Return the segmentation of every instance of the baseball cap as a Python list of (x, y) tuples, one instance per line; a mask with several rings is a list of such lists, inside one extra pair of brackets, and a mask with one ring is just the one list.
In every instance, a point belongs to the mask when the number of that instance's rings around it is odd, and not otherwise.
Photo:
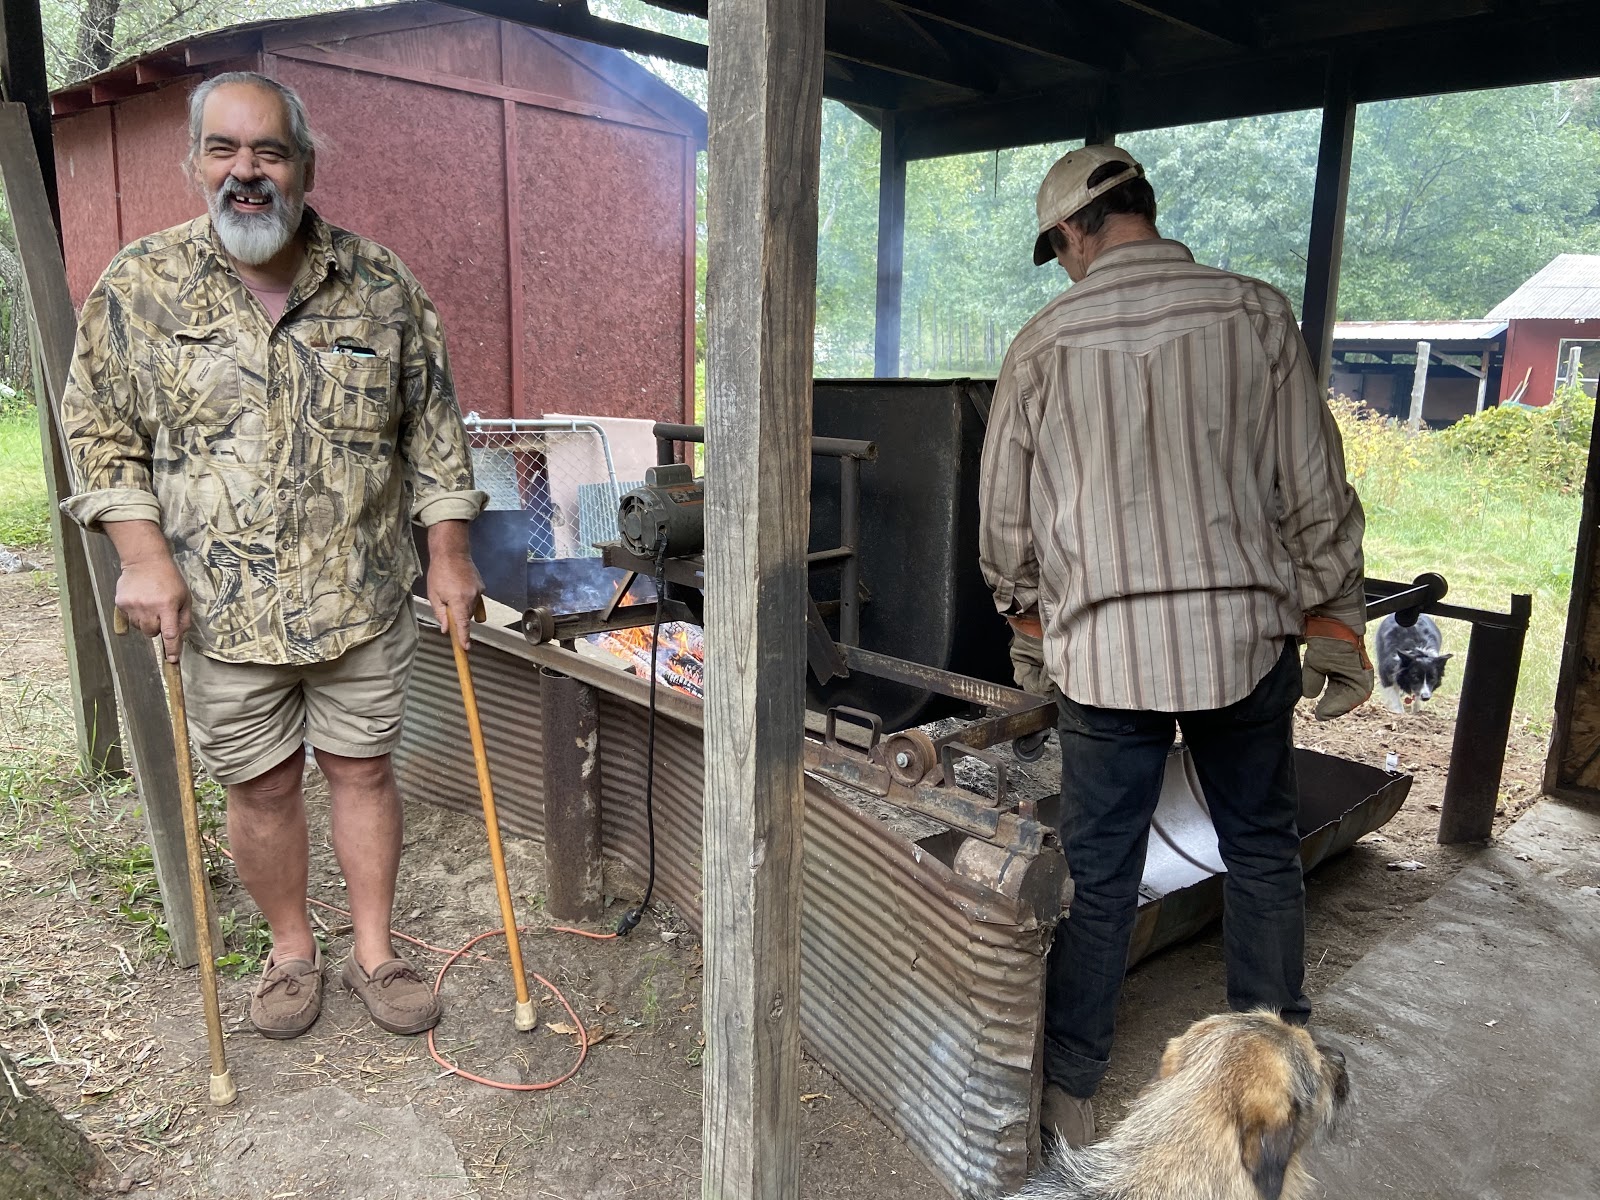
[[(1067, 153), (1050, 168), (1038, 190), (1036, 201), (1038, 233), (1034, 249), (1034, 265), (1041, 265), (1055, 258), (1047, 236), (1049, 230), (1106, 192), (1132, 179), (1143, 177), (1144, 168), (1122, 148), (1110, 145), (1088, 145)], [(1128, 168), (1089, 188), (1088, 181), (1096, 170), (1107, 163), (1123, 163)]]

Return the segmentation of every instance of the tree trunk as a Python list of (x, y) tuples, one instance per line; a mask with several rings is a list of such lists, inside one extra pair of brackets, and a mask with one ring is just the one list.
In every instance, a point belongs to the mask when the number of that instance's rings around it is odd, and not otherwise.
[(80, 19), (76, 38), (75, 69), (84, 77), (97, 74), (109, 68), (112, 62), (115, 39), (115, 28), (121, 0), (86, 0)]
[(23, 1083), (21, 1072), (4, 1052), (0, 1050), (0, 1197), (27, 1197), (31, 1200), (90, 1200), (90, 1183), (102, 1164), (100, 1155), (81, 1133)]

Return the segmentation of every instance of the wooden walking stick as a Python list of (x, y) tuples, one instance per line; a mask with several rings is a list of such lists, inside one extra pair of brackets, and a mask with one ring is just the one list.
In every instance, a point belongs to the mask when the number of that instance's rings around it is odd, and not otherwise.
[[(184, 830), (188, 872), (194, 912), (201, 987), (210, 1054), (210, 1101), (220, 1108), (234, 1103), (236, 1091), (226, 1059), (215, 971), (215, 958), (208, 915), (209, 886), (202, 851), (180, 664), (167, 661), (165, 653), (159, 650), (167, 692)], [(116, 608), (113, 623), (116, 634), (126, 634), (130, 628), (125, 613)]]
[[(442, 630), (451, 641), (475, 763), (491, 858), (516, 991), (515, 1028), (520, 1031), (531, 1031), (537, 1023), (535, 1006), (529, 995), (513, 904), (504, 859), (490, 773), (467, 652), (454, 635), (447, 611)], [(473, 617), (480, 622), (486, 618), (481, 598)]]

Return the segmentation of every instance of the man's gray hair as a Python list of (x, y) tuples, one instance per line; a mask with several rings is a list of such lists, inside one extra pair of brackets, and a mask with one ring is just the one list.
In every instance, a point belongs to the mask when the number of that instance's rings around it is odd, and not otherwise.
[(233, 84), (248, 84), (274, 92), (283, 100), (288, 117), (290, 139), (298, 157), (307, 158), (316, 150), (319, 140), (311, 129), (304, 103), (294, 89), (263, 74), (247, 71), (234, 71), (220, 74), (205, 80), (194, 89), (189, 99), (189, 151), (187, 163), (192, 166), (200, 156), (204, 103), (218, 87)]

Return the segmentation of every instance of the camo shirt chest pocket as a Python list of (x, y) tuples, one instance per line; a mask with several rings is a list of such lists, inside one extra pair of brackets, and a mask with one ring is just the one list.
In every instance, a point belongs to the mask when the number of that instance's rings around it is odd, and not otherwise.
[(334, 443), (369, 454), (383, 454), (395, 414), (396, 357), (391, 341), (382, 330), (360, 330), (331, 336), (300, 348), (308, 380), (306, 399), (307, 415), (313, 426)]
[(160, 425), (175, 431), (225, 426), (237, 419), (242, 407), (241, 381), (236, 334), (229, 326), (216, 324), (175, 330), (169, 341), (155, 345), (152, 355), (153, 400)]

